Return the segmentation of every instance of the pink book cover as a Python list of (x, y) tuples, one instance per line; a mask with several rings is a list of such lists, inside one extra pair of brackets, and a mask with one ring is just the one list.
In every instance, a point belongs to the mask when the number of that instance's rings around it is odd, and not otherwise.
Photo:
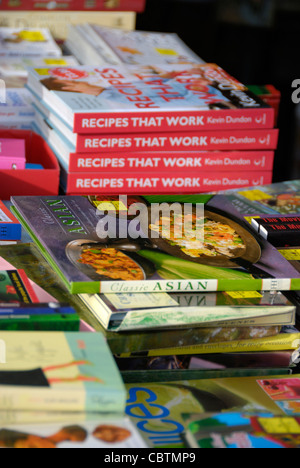
[(25, 141), (21, 139), (6, 139), (0, 138), (0, 169), (6, 170), (9, 169), (13, 169), (24, 170), (26, 162), (25, 149)]

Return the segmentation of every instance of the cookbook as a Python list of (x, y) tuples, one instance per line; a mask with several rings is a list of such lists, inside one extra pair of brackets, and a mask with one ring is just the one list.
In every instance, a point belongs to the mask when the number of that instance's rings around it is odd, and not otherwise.
[(28, 86), (31, 92), (61, 117), (74, 133), (97, 133), (172, 132), (200, 129), (211, 130), (239, 128), (274, 128), (274, 110), (249, 91), (244, 85), (240, 83), (215, 64), (197, 65), (168, 65), (158, 68), (154, 66), (131, 68), (124, 65), (90, 67), (92, 66), (37, 68), (29, 68)]
[(12, 197), (12, 210), (71, 293), (115, 293), (180, 292), (243, 291), (300, 290), (300, 273), (268, 242), (258, 237), (249, 224), (233, 207), (229, 200), (221, 195), (200, 195), (127, 197), (89, 196), (58, 196)]

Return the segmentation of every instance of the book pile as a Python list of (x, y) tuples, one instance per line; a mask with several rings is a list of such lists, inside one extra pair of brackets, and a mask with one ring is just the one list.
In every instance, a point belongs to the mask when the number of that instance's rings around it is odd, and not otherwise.
[[(147, 33), (145, 41), (138, 40), (143, 46), (141, 54), (133, 54), (133, 48), (126, 45), (120, 56), (110, 64), (108, 56), (98, 58), (97, 66), (85, 64), (78, 67), (36, 68), (30, 70), (28, 84), (37, 114), (36, 123), (37, 129), (53, 149), (61, 165), (61, 184), (64, 194), (94, 194), (197, 193), (210, 192), (231, 188), (246, 187), (271, 183), (275, 150), (278, 142), (278, 129), (274, 128), (274, 109), (215, 64), (206, 64), (183, 45), (177, 36), (158, 33)], [(80, 62), (82, 58), (75, 49), (70, 47), (73, 42), (78, 49), (82, 43), (85, 57), (90, 56), (84, 42), (72, 36), (67, 45)], [(135, 32), (118, 32), (119, 36), (125, 35), (124, 44)], [(128, 52), (139, 58), (135, 62), (131, 56), (123, 59)], [(71, 30), (80, 35), (80, 27), (75, 27)], [(110, 43), (106, 49), (115, 51)], [(91, 31), (106, 30), (90, 27)], [(136, 45), (138, 41), (134, 35), (132, 40)], [(146, 64), (151, 58), (155, 63)]]
[[(24, 264), (30, 278), (57, 300), (56, 321), (62, 315), (60, 332), (53, 330), (53, 325), (37, 319), (38, 311), (28, 326), (43, 327), (43, 335), (38, 334), (39, 327), (30, 332), (21, 331), (22, 313), (14, 319), (18, 332), (0, 332), (8, 354), (15, 353), (14, 368), (0, 363), (0, 387), (15, 400), (8, 418), (0, 413), (3, 429), (0, 433), (1, 443), (5, 446), (42, 446), (82, 446), (101, 443), (112, 444), (116, 447), (143, 447), (185, 447), (192, 443), (185, 430), (189, 426), (183, 413), (199, 413), (229, 409), (262, 413), (262, 408), (276, 415), (276, 404), (262, 405), (260, 392), (267, 379), (277, 385), (291, 386), (298, 375), (292, 375), (299, 360), (299, 332), (296, 326), (296, 307), (292, 295), (300, 289), (300, 272), (266, 240), (259, 237), (243, 214), (236, 211), (225, 195), (193, 195), (187, 196), (157, 195), (128, 197), (88, 196), (12, 197), (12, 210), (35, 243), (0, 247), (0, 255), (19, 269)], [(195, 219), (204, 218), (204, 242), (183, 236), (178, 242), (175, 233), (180, 225), (180, 216), (193, 221), (188, 231), (196, 229)], [(81, 319), (79, 331), (66, 331), (66, 313), (63, 304), (75, 309)], [(152, 437), (138, 423), (141, 417), (136, 409), (142, 405), (150, 406), (147, 421)], [(293, 402), (285, 395), (277, 409), (281, 417), (291, 411)], [(145, 395), (162, 408), (169, 408), (164, 417), (153, 413), (154, 406), (144, 401)], [(177, 424), (172, 438), (166, 433), (167, 415)], [(166, 226), (168, 206), (175, 218), (168, 237)], [(75, 427), (80, 440), (75, 437), (70, 443), (69, 427)], [(3, 322), (2, 331), (13, 322), (13, 314)], [(249, 378), (253, 384), (246, 387), (241, 394), (238, 390)], [(49, 304), (34, 303), (30, 307), (48, 308)], [(30, 399), (24, 391), (25, 385), (30, 387)], [(254, 388), (259, 378), (262, 383), (260, 390)], [(135, 227), (141, 235), (134, 239)], [(112, 428), (118, 428), (120, 432), (112, 434)], [(262, 194), (266, 187), (258, 187)], [(115, 415), (104, 415), (108, 410)]]
[[(299, 447), (300, 377), (297, 372), (299, 362), (300, 250), (299, 241), (300, 181), (271, 185), (274, 154), (278, 139), (275, 109), (215, 64), (205, 63), (184, 45), (176, 35), (144, 32), (126, 33), (85, 24), (71, 28), (67, 45), (76, 58), (53, 54), (2, 62), (3, 72), (18, 69), (26, 88), (34, 114), (34, 128), (54, 151), (61, 166), (62, 195), (11, 196), (11, 213), (0, 205), (0, 239), (21, 240), (21, 225), (31, 241), (0, 246), (0, 447), (20, 448), (179, 448), (245, 446)], [(46, 35), (20, 30), (8, 42), (45, 42)], [(13, 160), (12, 142), (0, 141), (0, 163)], [(270, 235), (269, 226), (276, 227), (276, 237)]]
[[(268, 242), (259, 238), (244, 219), (223, 196), (193, 196), (108, 197), (102, 196), (12, 197), (13, 210), (71, 293), (77, 295), (106, 331), (108, 343), (124, 375), (131, 375), (133, 370), (173, 369), (189, 371), (193, 369), (204, 370), (247, 368), (247, 372), (259, 368), (291, 368), (297, 347), (296, 308), (286, 295), (300, 288), (300, 273)], [(158, 203), (174, 208), (184, 209), (186, 204), (190, 204), (193, 222), (202, 216), (194, 210), (203, 203), (204, 241), (182, 239), (177, 242), (172, 231), (167, 238), (161, 231), (162, 213), (151, 213)], [(133, 227), (139, 220), (146, 232), (145, 237), (134, 239)], [(136, 203), (145, 218), (132, 217), (132, 210)], [(179, 226), (183, 213), (178, 214), (173, 226)], [(269, 257), (274, 258), (274, 264), (269, 264)], [(165, 224), (168, 218), (165, 212), (163, 218)], [(153, 232), (160, 232), (157, 238)]]
[(35, 112), (32, 106), (30, 94), (24, 87), (27, 75), (26, 68), (28, 65), (50, 66), (62, 64), (73, 64), (77, 63), (76, 59), (72, 60), (67, 59), (65, 62), (61, 62), (62, 51), (55, 41), (47, 28), (35, 29), (0, 27), (0, 55), (1, 59), (0, 70), (0, 128), (9, 128), (32, 129), (32, 124), (35, 118)]

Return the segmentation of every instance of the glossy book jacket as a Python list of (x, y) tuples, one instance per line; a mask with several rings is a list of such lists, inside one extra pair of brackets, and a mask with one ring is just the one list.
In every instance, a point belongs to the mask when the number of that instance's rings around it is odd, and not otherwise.
[[(12, 197), (13, 212), (28, 231), (46, 258), (72, 293), (94, 293), (193, 292), (230, 291), (234, 290), (283, 291), (300, 289), (300, 274), (271, 244), (257, 237), (249, 225), (225, 197), (217, 195), (187, 196), (111, 197), (101, 196), (82, 197), (78, 196)], [(175, 235), (174, 227), (186, 220), (186, 207), (192, 231), (183, 235)], [(168, 209), (167, 221), (171, 224), (168, 235), (163, 231), (162, 206)], [(198, 223), (202, 224), (204, 238), (200, 244), (196, 234)], [(176, 220), (170, 209), (174, 203), (180, 211)], [(132, 206), (139, 207), (140, 214), (128, 215)], [(192, 232), (195, 238), (189, 238)]]

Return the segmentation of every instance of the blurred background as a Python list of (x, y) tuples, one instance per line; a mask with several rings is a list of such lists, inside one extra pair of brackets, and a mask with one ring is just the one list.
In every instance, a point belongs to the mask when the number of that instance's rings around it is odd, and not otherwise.
[(300, 60), (298, 54), (300, 50), (300, 0), (147, 0), (146, 10), (137, 16), (137, 29), (150, 31), (175, 32), (205, 61), (217, 63), (229, 73), (246, 85), (274, 85), (281, 93), (281, 100), (278, 124), (280, 131), (279, 143), (275, 159), (274, 182), (300, 178), (300, 104), (293, 103), (292, 94), (295, 90), (292, 86), (293, 80), (300, 80)]

